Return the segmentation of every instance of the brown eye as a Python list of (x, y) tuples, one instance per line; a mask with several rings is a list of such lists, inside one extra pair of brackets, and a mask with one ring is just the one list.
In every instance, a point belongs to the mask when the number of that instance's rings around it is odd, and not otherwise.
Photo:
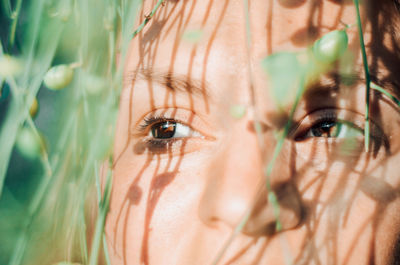
[(363, 137), (363, 130), (357, 127), (353, 124), (349, 122), (345, 121), (331, 120), (327, 120), (318, 123), (312, 126), (305, 135), (303, 139), (315, 137), (334, 138), (346, 138)]
[(151, 133), (154, 138), (159, 139), (166, 139), (173, 138), (175, 134), (177, 125), (177, 123), (172, 121), (166, 121), (164, 122), (160, 122), (155, 124), (151, 126)]
[(311, 136), (316, 137), (336, 137), (339, 135), (341, 128), (341, 124), (336, 122), (337, 121), (325, 121), (313, 126), (311, 129)]

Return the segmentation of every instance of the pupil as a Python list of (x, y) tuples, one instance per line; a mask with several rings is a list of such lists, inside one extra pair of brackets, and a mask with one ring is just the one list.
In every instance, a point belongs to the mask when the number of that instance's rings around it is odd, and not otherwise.
[(336, 125), (336, 122), (332, 121), (325, 121), (327, 122), (323, 122), (313, 127), (312, 130), (313, 135), (317, 137), (331, 137), (332, 135), (332, 127), (333, 129)]
[(176, 128), (176, 124), (175, 122), (165, 121), (167, 122), (158, 123), (152, 126), (151, 130), (152, 134), (153, 137), (159, 139), (166, 139), (171, 138), (174, 136)]

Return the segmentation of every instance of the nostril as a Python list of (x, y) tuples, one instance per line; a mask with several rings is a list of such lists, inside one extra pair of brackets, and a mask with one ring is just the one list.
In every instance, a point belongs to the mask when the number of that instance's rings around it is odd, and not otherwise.
[(266, 190), (259, 196), (248, 221), (244, 227), (242, 232), (251, 236), (268, 235), (280, 231), (290, 230), (298, 226), (302, 219), (303, 212), (300, 197), (293, 184), (287, 182), (273, 185), (272, 190), (276, 196), (276, 202), (268, 201), (268, 193)]
[(289, 181), (290, 182), (285, 182), (273, 185), (272, 189), (276, 195), (277, 199), (277, 206), (279, 210), (279, 216), (276, 217), (276, 221), (280, 223), (282, 230), (287, 230), (292, 229), (298, 226), (302, 219), (303, 212), (301, 200), (300, 196), (298, 192), (293, 183)]

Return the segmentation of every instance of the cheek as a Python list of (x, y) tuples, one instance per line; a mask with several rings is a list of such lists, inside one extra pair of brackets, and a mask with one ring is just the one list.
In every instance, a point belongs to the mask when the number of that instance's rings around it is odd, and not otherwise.
[(333, 251), (339, 259), (348, 264), (368, 264), (368, 257), (375, 258), (375, 264), (388, 264), (393, 254), (393, 250), (400, 234), (400, 206), (399, 191), (400, 175), (398, 171), (399, 156), (388, 157), (380, 153), (374, 158), (370, 157), (368, 161), (364, 153), (357, 157), (335, 158), (328, 159), (330, 152), (324, 147), (319, 146), (314, 154), (316, 158), (311, 160), (309, 156), (297, 155), (296, 173), (295, 178), (298, 185), (300, 195), (307, 209), (304, 222), (310, 225), (310, 231), (315, 231), (310, 240), (320, 247), (320, 252), (328, 254)]
[(166, 260), (172, 258), (169, 246), (177, 246), (191, 240), (186, 240), (200, 224), (198, 217), (198, 206), (205, 178), (202, 174), (205, 163), (199, 163), (199, 158), (194, 154), (169, 158), (146, 157), (145, 155), (127, 155), (122, 156), (115, 169), (113, 191), (109, 215), (108, 214), (106, 232), (110, 240), (114, 253), (115, 260), (125, 257), (128, 264), (135, 264), (151, 258), (156, 264), (162, 264)]
[(382, 208), (381, 218), (377, 228), (375, 243), (375, 247), (377, 255), (376, 264), (398, 264), (395, 262), (395, 257), (399, 257), (400, 237), (400, 198), (398, 197), (393, 201)]

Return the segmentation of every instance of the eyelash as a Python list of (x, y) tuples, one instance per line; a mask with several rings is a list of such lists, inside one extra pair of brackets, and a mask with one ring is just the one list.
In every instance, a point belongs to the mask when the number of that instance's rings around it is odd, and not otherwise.
[(148, 116), (143, 119), (143, 123), (139, 125), (139, 132), (143, 135), (147, 136), (143, 141), (143, 143), (150, 151), (155, 152), (163, 152), (170, 148), (175, 143), (184, 140), (181, 138), (171, 138), (161, 139), (150, 137), (148, 135), (154, 125), (165, 122), (172, 122), (178, 124), (184, 125), (190, 127), (186, 123), (178, 119), (167, 117), (163, 115), (155, 115), (153, 116)]
[(338, 119), (337, 115), (334, 113), (324, 113), (319, 117), (318, 117), (313, 121), (310, 123), (312, 124), (295, 135), (294, 139), (297, 141), (307, 140), (309, 138), (341, 138), (338, 136), (311, 136), (307, 135), (314, 132), (312, 131), (324, 127), (322, 126), (330, 123), (335, 125), (332, 126), (341, 126), (345, 125), (350, 127), (360, 132), (360, 134), (363, 134), (363, 129), (356, 125), (356, 124), (349, 121)]
[(163, 115), (158, 115), (156, 116), (150, 116), (146, 117), (143, 119), (143, 123), (139, 125), (139, 131), (143, 133), (147, 132), (149, 128), (153, 125), (161, 122), (165, 122), (169, 121), (180, 122), (176, 120), (171, 118), (168, 118)]
[[(354, 137), (359, 139), (360, 143), (364, 141), (360, 138), (364, 136), (364, 116), (348, 110), (334, 109), (321, 109), (309, 114), (307, 120), (302, 120), (292, 131), (292, 138), (297, 142), (301, 142), (309, 140), (329, 140), (329, 142), (333, 141), (337, 143), (343, 142), (343, 140), (349, 139)], [(310, 136), (308, 135), (313, 128), (322, 127), (323, 123), (335, 123), (335, 126), (344, 125), (351, 127), (350, 129), (346, 128), (339, 128), (339, 130), (346, 130), (342, 133), (349, 134), (349, 137), (343, 137), (340, 132), (338, 136), (329, 137), (321, 136)], [(388, 139), (383, 130), (371, 120), (370, 125), (371, 144), (375, 147), (372, 148), (376, 151), (382, 147), (389, 148)], [(349, 131), (353, 129), (356, 130), (357, 135), (353, 135), (355, 131)]]
[[(334, 110), (323, 110), (318, 116), (314, 118), (310, 118), (310, 125), (302, 127), (301, 122), (294, 130), (293, 137), (295, 141), (301, 141), (306, 140), (310, 138), (338, 138), (336, 137), (322, 137), (316, 136), (312, 137), (307, 135), (315, 128), (318, 128), (320, 125), (320, 129), (324, 123), (335, 123), (335, 126), (338, 126), (340, 124), (344, 124), (349, 126), (355, 129), (360, 131), (361, 134), (363, 134), (363, 129), (355, 123), (347, 120), (343, 120), (339, 118), (337, 112)], [(296, 131), (300, 129), (300, 133)]]

